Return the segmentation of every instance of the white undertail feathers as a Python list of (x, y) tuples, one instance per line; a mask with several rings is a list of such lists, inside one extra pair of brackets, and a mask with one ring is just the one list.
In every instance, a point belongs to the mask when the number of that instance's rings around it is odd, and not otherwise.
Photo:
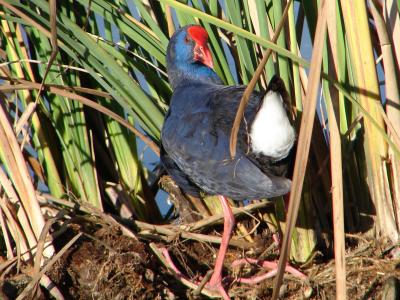
[(295, 141), (295, 131), (290, 123), (280, 94), (274, 91), (269, 91), (265, 96), (258, 112), (250, 128), (250, 134), (252, 151), (256, 153), (261, 153), (277, 160), (283, 159), (287, 156)]

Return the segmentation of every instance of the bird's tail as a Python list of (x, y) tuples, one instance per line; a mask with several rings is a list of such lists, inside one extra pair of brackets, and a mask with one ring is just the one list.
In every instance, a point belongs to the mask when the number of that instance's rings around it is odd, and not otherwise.
[(281, 96), (286, 109), (289, 114), (289, 110), (288, 112), (290, 105), (289, 96), (286, 89), (284, 82), (280, 76), (278, 75), (274, 75), (270, 81), (268, 85), (267, 90), (266, 92), (273, 91), (279, 93)]

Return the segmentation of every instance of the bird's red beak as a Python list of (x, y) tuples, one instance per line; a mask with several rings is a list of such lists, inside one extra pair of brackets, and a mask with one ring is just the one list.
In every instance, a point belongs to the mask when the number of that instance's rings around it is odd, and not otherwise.
[(207, 66), (210, 68), (213, 68), (214, 64), (213, 63), (212, 55), (207, 45), (208, 44), (203, 44), (203, 45), (196, 43), (194, 49), (194, 60), (197, 61), (198, 61)]

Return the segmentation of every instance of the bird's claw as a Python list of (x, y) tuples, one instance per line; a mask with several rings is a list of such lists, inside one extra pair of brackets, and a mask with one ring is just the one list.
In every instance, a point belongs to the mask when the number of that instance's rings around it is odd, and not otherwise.
[[(199, 295), (203, 289), (207, 290), (208, 295), (212, 294), (216, 292), (225, 300), (229, 300), (230, 298), (223, 286), (222, 282), (222, 278), (219, 278), (219, 280), (213, 280), (209, 281), (212, 274), (212, 271), (199, 281), (193, 283), (192, 288), (194, 289), (193, 294), (195, 295)], [(173, 271), (177, 277), (190, 282), (190, 279), (186, 278), (182, 273), (176, 266), (170, 257), (169, 252), (167, 248), (160, 248), (161, 251), (171, 271)]]
[[(247, 278), (236, 278), (235, 281), (238, 282), (248, 284), (256, 284), (264, 280), (275, 276), (277, 272), (278, 268), (277, 262), (247, 258), (239, 259), (234, 261), (231, 265), (234, 268), (244, 264), (254, 264), (267, 269), (272, 270), (264, 274)], [(287, 264), (285, 271), (302, 280), (307, 280), (308, 278), (306, 275), (293, 267)]]
[[(242, 277), (233, 279), (229, 278), (223, 278), (219, 276), (214, 278), (212, 276), (212, 270), (207, 273), (200, 281), (195, 281), (190, 288), (194, 289), (193, 294), (198, 296), (204, 288), (209, 295), (216, 292), (225, 300), (229, 300), (230, 298), (228, 294), (225, 290), (223, 284), (224, 279), (228, 279), (237, 282), (251, 285), (259, 283), (262, 281), (275, 276), (277, 272), (278, 264), (275, 262), (247, 258), (243, 259), (239, 259), (234, 261), (231, 265), (234, 268), (244, 264), (255, 264), (261, 267), (272, 270), (264, 274), (247, 278)], [(190, 279), (186, 278), (176, 266), (172, 260), (167, 249), (165, 248), (160, 249), (170, 268), (178, 277), (190, 282)], [(307, 276), (298, 270), (288, 264), (285, 271), (302, 280), (307, 280)]]

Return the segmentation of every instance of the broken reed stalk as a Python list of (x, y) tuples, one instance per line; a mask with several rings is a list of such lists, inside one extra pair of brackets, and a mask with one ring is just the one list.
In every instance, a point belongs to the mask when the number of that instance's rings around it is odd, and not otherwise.
[[(223, 214), (211, 216), (205, 219), (185, 226), (171, 225), (156, 225), (139, 221), (132, 222), (142, 231), (138, 233), (148, 237), (155, 236), (168, 241), (171, 241), (171, 239), (180, 237), (186, 239), (196, 240), (200, 242), (207, 242), (217, 244), (221, 244), (221, 237), (212, 236), (204, 234), (195, 233), (192, 231), (197, 231), (223, 221)], [(130, 230), (113, 219), (113, 218), (94, 207), (83, 202), (82, 204), (78, 209), (84, 212), (96, 215), (101, 219), (114, 226), (118, 226), (122, 231), (124, 235), (137, 239)], [(247, 214), (255, 210), (263, 208), (273, 204), (269, 202), (264, 202), (247, 205), (249, 206), (241, 208), (232, 208), (233, 212), (235, 216), (243, 214)], [(50, 195), (42, 194), (38, 194), (38, 198), (42, 197), (48, 201), (71, 208), (75, 207), (75, 204), (65, 200), (56, 198)], [(254, 245), (244, 241), (232, 239), (229, 245), (243, 249), (248, 249), (254, 246)]]
[[(257, 67), (253, 76), (251, 80), (247, 86), (244, 92), (239, 105), (231, 131), (230, 142), (230, 152), (232, 160), (236, 156), (236, 151), (237, 137), (241, 122), (243, 118), (245, 109), (248, 103), (250, 96), (254, 89), (256, 84), (259, 79), (270, 56), (272, 51), (269, 47), (264, 53), (261, 61)], [(286, 21), (290, 5), (293, 0), (289, 0), (282, 15), (282, 18), (275, 31), (272, 41), (274, 44), (278, 39), (279, 35)]]
[(281, 249), (277, 275), (274, 282), (274, 288), (272, 298), (274, 300), (278, 298), (281, 285), (290, 250), (291, 238), (297, 219), (305, 174), (310, 146), (312, 131), (314, 123), (316, 105), (321, 72), (321, 67), (326, 28), (326, 16), (325, 1), (323, 0), (321, 4), (317, 24), (313, 50), (309, 75), (310, 73), (309, 84), (306, 93), (304, 111), (301, 122), (298, 145), (296, 154), (296, 158), (293, 177), (292, 187), (290, 195), (286, 229), (284, 234)]

